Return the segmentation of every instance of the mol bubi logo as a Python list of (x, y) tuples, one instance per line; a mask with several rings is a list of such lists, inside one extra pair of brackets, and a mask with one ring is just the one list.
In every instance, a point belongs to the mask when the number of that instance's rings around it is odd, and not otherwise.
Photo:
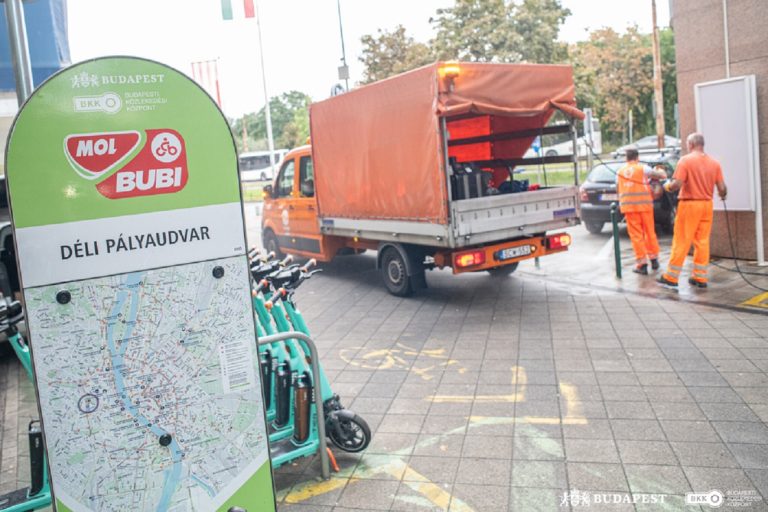
[[(66, 137), (64, 143), (65, 154), (74, 170), (82, 177), (88, 180), (99, 180), (95, 187), (102, 195), (110, 199), (117, 199), (179, 192), (184, 188), (188, 179), (188, 170), (185, 144), (183, 138), (177, 131), (170, 129), (146, 129), (143, 134), (137, 131), (131, 131), (73, 134)], [(135, 150), (142, 145), (137, 154)]]

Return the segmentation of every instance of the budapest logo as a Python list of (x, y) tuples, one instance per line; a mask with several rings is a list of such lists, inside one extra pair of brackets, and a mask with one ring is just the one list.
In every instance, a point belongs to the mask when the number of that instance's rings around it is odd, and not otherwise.
[[(177, 131), (169, 129), (148, 129), (142, 134), (137, 131), (107, 132), (69, 135), (65, 138), (64, 147), (65, 153), (74, 170), (82, 177), (88, 180), (100, 180), (95, 187), (104, 197), (115, 199), (173, 193), (183, 189), (188, 179), (188, 173), (185, 144), (183, 138)], [(136, 149), (143, 144), (137, 154)]]

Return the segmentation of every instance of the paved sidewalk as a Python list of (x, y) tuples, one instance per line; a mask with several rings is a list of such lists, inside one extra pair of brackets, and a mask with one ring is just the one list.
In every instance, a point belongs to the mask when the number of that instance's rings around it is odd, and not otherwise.
[[(355, 510), (484, 512), (583, 510), (573, 502), (587, 498), (592, 510), (710, 510), (684, 504), (686, 492), (722, 491), (727, 504), (721, 510), (768, 510), (768, 316), (676, 300), (665, 290), (658, 299), (620, 291), (580, 277), (577, 268), (595, 263), (572, 256), (570, 272), (549, 258), (538, 271), (528, 263), (510, 278), (494, 279), (485, 274), (453, 276), (447, 271), (430, 272), (428, 289), (409, 299), (388, 296), (374, 268), (374, 253), (336, 259), (297, 291), (298, 303), (317, 342), (332, 386), (346, 405), (367, 420), (374, 431), (373, 443), (361, 456), (335, 451), (342, 471), (326, 482), (320, 480), (317, 460), (306, 459), (275, 471), (280, 511), (341, 512)], [(26, 484), (26, 424), (34, 409), (32, 389), (17, 362), (7, 358), (0, 361), (0, 402), (3, 428), (0, 481), (3, 491)], [(710, 300), (719, 296), (715, 285), (705, 293)], [(595, 503), (599, 500), (618, 500), (616, 504)]]

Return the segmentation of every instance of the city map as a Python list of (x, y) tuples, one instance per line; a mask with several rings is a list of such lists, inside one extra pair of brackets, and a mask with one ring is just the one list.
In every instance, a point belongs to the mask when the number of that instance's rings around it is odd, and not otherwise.
[[(74, 512), (95, 510), (150, 511), (217, 510), (268, 461), (268, 448), (264, 422), (252, 310), (248, 299), (250, 292), (244, 256), (41, 287), (26, 290), (40, 398), (56, 498)], [(62, 291), (69, 292), (68, 301), (60, 301)]]

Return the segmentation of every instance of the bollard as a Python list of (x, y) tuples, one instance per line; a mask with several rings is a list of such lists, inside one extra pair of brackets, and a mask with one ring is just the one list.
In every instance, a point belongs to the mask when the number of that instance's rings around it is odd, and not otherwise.
[(618, 279), (622, 279), (621, 257), (620, 248), (618, 224), (618, 203), (612, 202), (610, 212), (612, 227), (614, 246), (614, 252), (615, 260), (616, 276)]

